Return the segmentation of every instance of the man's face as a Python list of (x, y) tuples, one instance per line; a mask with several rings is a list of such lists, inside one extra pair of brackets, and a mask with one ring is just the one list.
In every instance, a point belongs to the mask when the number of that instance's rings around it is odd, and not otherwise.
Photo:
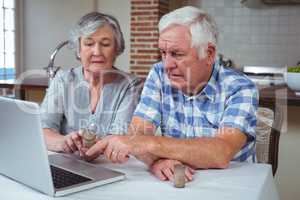
[(168, 76), (173, 86), (181, 90), (185, 93), (189, 95), (193, 95), (198, 93), (206, 84), (210, 77), (212, 71), (212, 67), (215, 50), (213, 46), (206, 47), (207, 56), (203, 58), (199, 59), (197, 49), (191, 47), (191, 35), (188, 28), (184, 26), (180, 25), (176, 25), (168, 28), (160, 34), (159, 41), (159, 48), (161, 52), (163, 62)]

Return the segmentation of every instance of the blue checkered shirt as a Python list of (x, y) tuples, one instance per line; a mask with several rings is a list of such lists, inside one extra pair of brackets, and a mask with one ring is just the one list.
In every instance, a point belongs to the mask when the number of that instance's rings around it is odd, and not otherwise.
[(244, 75), (232, 69), (221, 66), (216, 62), (210, 79), (201, 92), (195, 96), (187, 96), (181, 91), (171, 86), (170, 82), (164, 69), (163, 63), (159, 62), (154, 65), (149, 74), (145, 82), (140, 101), (135, 111), (134, 115), (142, 118), (161, 128), (162, 135), (177, 138), (213, 137), (217, 134), (217, 130), (222, 127), (228, 127), (237, 128), (247, 136), (247, 141), (240, 151), (235, 155), (233, 160), (238, 161), (256, 162), (255, 142), (256, 112), (258, 105), (258, 92), (254, 84)]

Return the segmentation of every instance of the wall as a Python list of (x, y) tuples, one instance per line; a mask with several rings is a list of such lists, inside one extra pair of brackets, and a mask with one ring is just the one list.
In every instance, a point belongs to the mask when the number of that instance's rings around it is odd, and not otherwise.
[[(24, 33), (23, 38), (24, 42), (23, 53), (23, 63), (22, 65), (24, 70), (33, 69), (40, 69), (47, 66), (52, 52), (59, 43), (67, 39), (69, 31), (79, 18), (90, 11), (97, 10), (114, 15), (119, 20), (125, 39), (126, 47), (125, 51), (116, 61), (116, 65), (123, 70), (129, 71), (130, 31), (130, 0), (124, 0), (120, 1), (116, 0), (42, 0), (27, 0), (23, 2), (24, 23), (23, 24)], [(79, 65), (79, 63), (75, 58), (73, 52), (65, 47), (63, 47), (57, 55), (55, 62), (58, 65), (66, 68)]]
[(158, 40), (159, 36), (158, 31), (158, 24), (160, 17), (169, 11), (169, 1), (163, 0), (148, 0), (144, 1), (136, 0), (131, 0), (131, 34), (130, 43), (131, 41), (130, 50), (130, 65), (131, 72), (135, 73), (141, 77), (146, 77), (153, 64), (161, 60), (160, 52), (158, 48)]
[[(41, 69), (47, 66), (49, 61), (50, 56), (54, 48), (61, 42), (67, 39), (69, 31), (82, 15), (95, 9), (95, 0), (42, 0), (27, 0), (23, 2), (23, 17), (24, 15), (23, 24), (23, 70), (34, 69)], [(57, 54), (56, 64), (65, 67), (70, 67), (78, 64), (72, 51), (71, 51), (65, 47)]]
[(266, 6), (261, 3), (254, 6), (256, 8), (248, 8), (242, 5), (239, 0), (198, 0), (193, 3), (198, 2), (198, 6), (202, 8), (212, 15), (216, 20), (219, 27), (220, 35), (219, 42), (220, 52), (232, 59), (240, 66), (248, 65), (271, 66), (278, 67), (288, 65), (295, 65), (300, 59), (300, 5), (286, 6)]

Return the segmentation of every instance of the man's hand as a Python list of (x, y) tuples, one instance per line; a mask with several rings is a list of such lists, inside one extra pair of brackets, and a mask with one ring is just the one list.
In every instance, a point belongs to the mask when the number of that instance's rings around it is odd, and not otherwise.
[[(166, 159), (161, 159), (157, 161), (150, 167), (151, 174), (152, 173), (158, 178), (163, 181), (169, 180), (172, 181), (174, 180), (174, 166), (177, 164), (182, 164), (182, 163), (176, 160)], [(192, 181), (193, 174), (195, 173), (195, 170), (188, 166), (186, 166), (185, 175), (186, 182), (187, 181)]]
[(129, 153), (130, 154), (136, 153), (131, 142), (131, 138), (135, 136), (127, 136), (113, 135), (109, 135), (100, 140), (88, 150), (85, 154), (85, 155), (88, 159), (91, 158), (97, 157), (101, 154), (103, 153), (106, 157), (109, 160), (114, 163), (123, 163), (127, 161), (129, 157)]

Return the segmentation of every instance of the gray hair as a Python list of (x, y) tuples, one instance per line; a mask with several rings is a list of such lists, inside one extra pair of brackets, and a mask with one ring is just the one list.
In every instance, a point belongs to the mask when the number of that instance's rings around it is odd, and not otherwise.
[(75, 26), (70, 32), (69, 41), (69, 46), (73, 49), (74, 49), (77, 57), (79, 58), (80, 42), (80, 38), (83, 36), (88, 36), (95, 32), (101, 27), (105, 25), (109, 25), (112, 29), (114, 36), (116, 44), (116, 54), (119, 55), (124, 51), (125, 47), (124, 37), (119, 24), (115, 17), (112, 16), (107, 14), (103, 14), (98, 12), (92, 12), (87, 14), (80, 18), (80, 19)]
[(216, 24), (212, 17), (202, 10), (198, 8), (190, 6), (186, 6), (175, 10), (165, 15), (160, 19), (159, 24), (159, 32), (160, 34), (165, 30), (171, 26), (176, 25), (183, 25), (188, 27), (191, 34), (191, 46), (198, 49), (198, 55), (200, 59), (206, 56), (205, 46), (207, 48), (208, 43), (212, 43), (217, 50), (217, 44), (218, 32)]

